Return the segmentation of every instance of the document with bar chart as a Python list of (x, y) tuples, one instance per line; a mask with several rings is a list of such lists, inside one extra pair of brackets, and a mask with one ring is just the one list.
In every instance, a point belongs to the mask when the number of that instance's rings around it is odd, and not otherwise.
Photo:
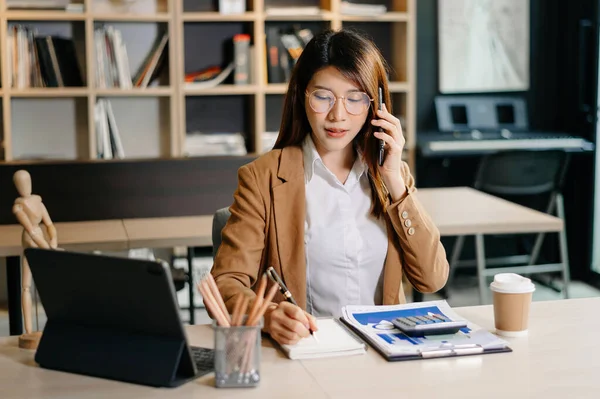
[(467, 327), (460, 329), (457, 333), (448, 335), (428, 335), (421, 337), (411, 337), (405, 334), (392, 323), (394, 319), (404, 317), (419, 317), (435, 314), (441, 315), (452, 321), (464, 320), (455, 313), (445, 300), (406, 304), (379, 306), (363, 306), (355, 305), (342, 308), (342, 320), (363, 338), (388, 360), (406, 360), (418, 358), (455, 356), (471, 354), (478, 354), (510, 351), (506, 341), (467, 320)]

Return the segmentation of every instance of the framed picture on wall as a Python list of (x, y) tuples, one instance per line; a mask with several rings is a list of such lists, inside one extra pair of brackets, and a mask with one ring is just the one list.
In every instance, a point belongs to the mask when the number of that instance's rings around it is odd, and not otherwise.
[(438, 0), (439, 84), (441, 93), (471, 93), (507, 91), (523, 91), (529, 89), (530, 15), (529, 0)]

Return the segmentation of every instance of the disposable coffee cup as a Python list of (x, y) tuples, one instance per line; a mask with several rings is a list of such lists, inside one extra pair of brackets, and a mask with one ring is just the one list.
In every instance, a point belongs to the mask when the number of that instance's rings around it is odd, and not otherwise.
[(532, 301), (532, 295), (535, 290), (535, 286), (530, 279), (514, 273), (502, 273), (494, 276), (494, 281), (490, 284), (490, 288), (493, 293), (493, 303), (496, 334), (509, 337), (516, 337), (528, 335), (528, 325), (529, 321), (530, 305)]

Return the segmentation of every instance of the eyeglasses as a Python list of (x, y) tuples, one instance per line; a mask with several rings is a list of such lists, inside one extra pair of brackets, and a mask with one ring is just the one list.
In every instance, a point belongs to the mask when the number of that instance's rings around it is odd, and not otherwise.
[(365, 112), (370, 106), (371, 101), (373, 101), (365, 92), (352, 92), (345, 96), (336, 97), (331, 91), (324, 89), (317, 89), (310, 93), (306, 92), (306, 94), (309, 98), (309, 102), (311, 109), (317, 113), (325, 113), (330, 111), (333, 107), (338, 98), (342, 99), (347, 112), (354, 115), (359, 115)]

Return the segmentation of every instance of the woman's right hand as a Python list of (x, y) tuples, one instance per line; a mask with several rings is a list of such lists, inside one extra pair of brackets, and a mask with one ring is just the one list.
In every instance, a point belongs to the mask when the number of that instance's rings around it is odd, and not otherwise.
[(288, 344), (292, 345), (296, 343), (302, 338), (310, 336), (309, 327), (313, 331), (317, 331), (316, 319), (311, 315), (300, 308), (288, 302), (284, 301), (279, 304), (277, 308), (265, 314), (265, 323), (267, 330), (271, 337), (281, 344)]

